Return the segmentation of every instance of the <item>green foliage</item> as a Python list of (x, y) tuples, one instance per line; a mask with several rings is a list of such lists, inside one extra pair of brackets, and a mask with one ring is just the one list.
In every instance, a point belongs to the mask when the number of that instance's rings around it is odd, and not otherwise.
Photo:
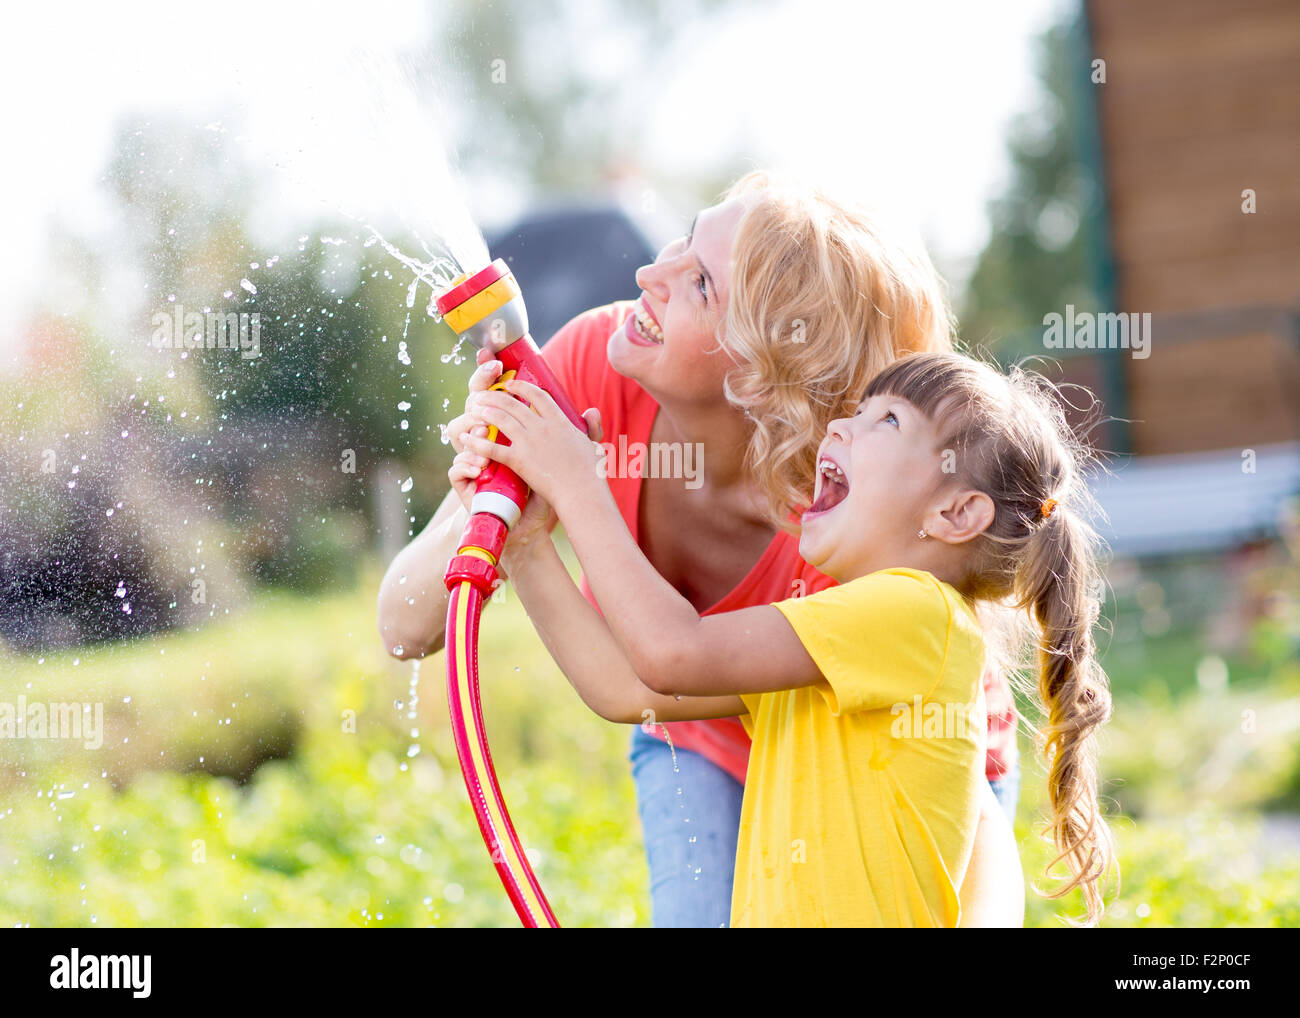
[[(1300, 924), (1300, 854), (1292, 850), (1270, 853), (1263, 847), (1273, 828), (1261, 818), (1210, 810), (1171, 821), (1136, 822), (1125, 816), (1110, 820), (1119, 859), (1118, 881), (1112, 878), (1108, 886), (1103, 927), (1227, 927), (1252, 926), (1294, 927)], [(1049, 892), (1065, 873), (1063, 865), (1047, 879), (1043, 872), (1056, 853), (1024, 822), (1017, 829), (1027, 883), (1026, 926), (1061, 927), (1069, 920), (1080, 921), (1086, 912), (1080, 891), (1054, 901), (1033, 891), (1033, 885)]]
[[(5, 697), (105, 703), (107, 737), (98, 751), (56, 740), (0, 742), (0, 868), (0, 922), (12, 925), (373, 925), (512, 926), (517, 922), (482, 843), (465, 794), (447, 727), (442, 655), (421, 663), (415, 719), (409, 719), (412, 666), (387, 659), (374, 632), (373, 571), (359, 588), (315, 600), (264, 591), (242, 612), (192, 631), (38, 658), (0, 657)], [(484, 616), (482, 651), (485, 715), (500, 778), (518, 831), (563, 925), (642, 926), (648, 922), (648, 881), (627, 758), (629, 731), (590, 714), (554, 667), (510, 590)], [(1267, 852), (1268, 844), (1291, 845), (1298, 834), (1278, 818), (1224, 811), (1242, 795), (1261, 804), (1273, 793), (1246, 783), (1262, 758), (1236, 760), (1214, 789), (1201, 782), (1157, 812), (1147, 806), (1170, 795), (1166, 761), (1141, 746), (1176, 744), (1184, 733), (1192, 760), (1224, 736), (1207, 718), (1204, 734), (1191, 733), (1188, 717), (1157, 698), (1144, 707), (1132, 696), (1119, 703), (1103, 757), (1108, 793), (1142, 812), (1113, 819), (1122, 869), (1121, 894), (1111, 901), (1105, 925), (1294, 925), (1300, 922), (1300, 866), (1294, 851)], [(1045, 780), (1027, 748), (1018, 830), (1027, 883), (1051, 887), (1042, 873), (1051, 853), (1034, 833), (1045, 814)], [(1083, 912), (1077, 892), (1055, 903), (1027, 890), (1028, 924), (1055, 927)], [(1298, 771), (1293, 757), (1270, 764), (1268, 789), (1281, 789)], [(1280, 685), (1268, 692), (1278, 704), (1297, 699)]]
[[(507, 180), (507, 186), (542, 194), (583, 195), (603, 186), (637, 154), (624, 124), (644, 114), (644, 82), (655, 73), (654, 63), (687, 21), (694, 32), (705, 36), (739, 6), (727, 0), (691, 0), (670, 8), (631, 0), (619, 0), (597, 7), (581, 7), (552, 0), (516, 6), (508, 13), (471, 1), (440, 5), (441, 21), (422, 57), (428, 61), (454, 61), (460, 71), (452, 80), (462, 88), (457, 105), (474, 111), (474, 129), (461, 132), (457, 154), (466, 176), (486, 176)], [(578, 38), (621, 57), (604, 61), (554, 59), (554, 54)], [(720, 181), (699, 181), (698, 194), (713, 195)]]
[[(398, 741), (316, 732), (308, 738), (297, 761), (268, 763), (247, 786), (204, 774), (148, 773), (117, 794), (107, 781), (51, 780), (44, 796), (25, 796), (4, 819), (0, 856), (7, 863), (0, 922), (52, 925), (268, 925), (507, 926), (517, 922), (480, 838), (454, 763), (419, 757), (403, 771)], [(636, 840), (620, 836), (635, 812), (619, 784), (577, 787), (568, 765), (550, 764), (503, 777), (503, 788), (553, 907), (571, 925), (623, 926), (644, 920), (644, 866)]]
[(1100, 298), (1092, 264), (1102, 212), (1100, 187), (1082, 129), (1091, 114), (1092, 95), (1080, 83), (1087, 78), (1087, 57), (1078, 23), (1050, 28), (1039, 40), (1038, 74), (1043, 93), (1036, 108), (1021, 115), (1011, 127), (1008, 144), (1013, 176), (1004, 194), (989, 205), (991, 236), (969, 280), (960, 316), (963, 338), (974, 344), (992, 346), (1004, 359), (1043, 353), (1041, 334), (1043, 314), (1072, 304), (1092, 310)]
[[(373, 631), (373, 574), (364, 588), (317, 603), (275, 594), (259, 595), (243, 615), (191, 632), (42, 659), (4, 658), (6, 696), (106, 703), (106, 739), (100, 751), (53, 740), (0, 743), (5, 806), (0, 811), (0, 855), (8, 878), (0, 889), (0, 923), (43, 925), (512, 925), (517, 922), (483, 844), (464, 791), (446, 721), (441, 655), (423, 664), (416, 721), (408, 720), (411, 665), (387, 660)], [(647, 878), (626, 755), (630, 731), (590, 715), (555, 669), (509, 593), (484, 615), (484, 701), (497, 767), (512, 816), (554, 908), (567, 925), (627, 926), (648, 920)]]
[(1167, 818), (1185, 815), (1216, 803), (1238, 810), (1296, 808), (1300, 801), (1296, 795), (1300, 768), (1300, 671), (1293, 670), (1273, 687), (1222, 691), (1173, 700), (1163, 685), (1150, 684), (1142, 697), (1127, 697), (1116, 702), (1114, 717), (1102, 738), (1104, 773), (1112, 783), (1112, 794), (1130, 816)]

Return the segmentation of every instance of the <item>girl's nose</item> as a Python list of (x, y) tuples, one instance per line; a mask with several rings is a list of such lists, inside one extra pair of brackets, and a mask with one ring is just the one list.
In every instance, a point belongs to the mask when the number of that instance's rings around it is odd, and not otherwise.
[(829, 436), (842, 443), (848, 443), (848, 430), (851, 418), (840, 418), (831, 421), (827, 427), (827, 432)]

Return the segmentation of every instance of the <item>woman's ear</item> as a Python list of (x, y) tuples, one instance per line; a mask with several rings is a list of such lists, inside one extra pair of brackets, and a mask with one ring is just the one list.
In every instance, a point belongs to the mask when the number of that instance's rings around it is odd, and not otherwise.
[(924, 526), (927, 535), (950, 544), (961, 544), (970, 541), (988, 529), (992, 525), (995, 514), (995, 507), (991, 498), (981, 490), (959, 490), (954, 492), (945, 505), (938, 507), (927, 516)]

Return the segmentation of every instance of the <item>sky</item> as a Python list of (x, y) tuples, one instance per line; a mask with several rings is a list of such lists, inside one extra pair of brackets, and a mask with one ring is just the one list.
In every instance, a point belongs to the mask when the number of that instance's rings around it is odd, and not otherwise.
[[(190, 5), (139, 3), (67, 7), (24, 5), (12, 11), (0, 50), (0, 128), (8, 157), (2, 172), (7, 236), (0, 258), (0, 350), (37, 299), (73, 310), (78, 303), (49, 269), (51, 223), (111, 245), (114, 225), (101, 183), (117, 120), (125, 114), (182, 113), (273, 166), (281, 185), (261, 218), (268, 236), (282, 220), (330, 210), (365, 216), (379, 165), (388, 201), (412, 219), (455, 233), (500, 224), (482, 210), (511, 208), (483, 182), (458, 180), (453, 171), (456, 143), (447, 122), (416, 102), (404, 85), (397, 58), (428, 38), (435, 15), (423, 3), (397, 0), (364, 5), (339, 3)], [(985, 205), (1007, 178), (1004, 136), (1010, 119), (1034, 103), (1031, 37), (1074, 7), (1066, 0), (1002, 0), (994, 7), (953, 0), (840, 3), (812, 0), (780, 0), (756, 15), (748, 7), (698, 28), (691, 21), (657, 60), (634, 126), (646, 175), (710, 170), (743, 140), (757, 164), (798, 174), (888, 211), (919, 228), (939, 265), (957, 286), (987, 237)], [(565, 56), (600, 64), (622, 59), (616, 48), (594, 37)], [(430, 181), (437, 179), (468, 196), (455, 210), (429, 211)], [(339, 146), (337, 125), (353, 125), (354, 144)], [(372, 91), (356, 98), (358, 72)]]

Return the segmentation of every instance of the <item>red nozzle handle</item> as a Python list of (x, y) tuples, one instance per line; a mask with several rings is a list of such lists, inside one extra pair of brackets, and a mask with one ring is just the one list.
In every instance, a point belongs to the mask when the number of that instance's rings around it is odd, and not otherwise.
[[(503, 364), (503, 373), (514, 369), (516, 378), (526, 380), (546, 390), (571, 422), (585, 434), (586, 422), (563, 390), (558, 380), (532, 341), (530, 336), (525, 336), (500, 351), (498, 358)], [(493, 492), (507, 498), (522, 510), (531, 490), (514, 471), (493, 460), (484, 469), (477, 480), (476, 493)], [(504, 445), (510, 444), (506, 437), (498, 432), (495, 441)]]
[(563, 389), (558, 379), (543, 357), (530, 336), (526, 335), (498, 352), (497, 358), (502, 364), (504, 372), (515, 369), (517, 378), (533, 383), (548, 392), (568, 419), (586, 435), (587, 431), (586, 422)]

